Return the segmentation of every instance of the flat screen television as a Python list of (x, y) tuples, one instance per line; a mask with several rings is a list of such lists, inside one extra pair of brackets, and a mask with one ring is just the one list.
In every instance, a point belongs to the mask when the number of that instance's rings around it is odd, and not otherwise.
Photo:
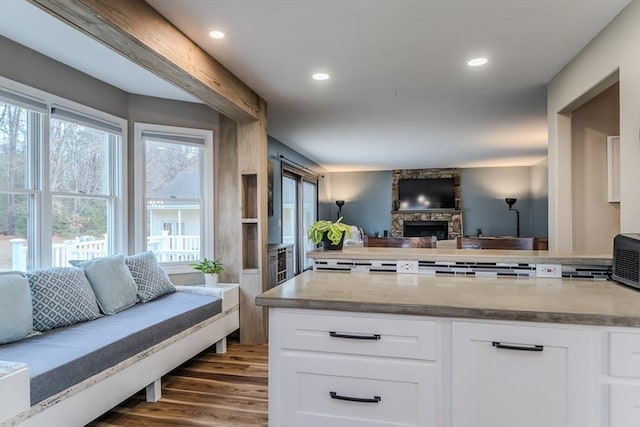
[(416, 179), (400, 179), (398, 183), (399, 210), (418, 210), (441, 209), (455, 209), (455, 184), (453, 178), (418, 178)]

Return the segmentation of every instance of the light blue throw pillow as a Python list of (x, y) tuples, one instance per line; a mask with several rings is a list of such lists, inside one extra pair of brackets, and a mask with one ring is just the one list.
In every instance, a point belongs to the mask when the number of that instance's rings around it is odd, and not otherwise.
[(33, 328), (33, 322), (31, 296), (28, 279), (23, 274), (15, 272), (9, 273), (0, 273), (0, 345), (22, 339), (32, 332)]
[(73, 263), (78, 267), (83, 269), (92, 287), (101, 310), (104, 314), (111, 315), (130, 307), (134, 305), (138, 302), (137, 293), (137, 287), (133, 277), (126, 265), (124, 255), (120, 254), (79, 262)]

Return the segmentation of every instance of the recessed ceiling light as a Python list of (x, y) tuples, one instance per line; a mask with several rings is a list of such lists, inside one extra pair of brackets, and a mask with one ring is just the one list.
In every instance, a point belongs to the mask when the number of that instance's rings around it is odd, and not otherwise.
[(488, 59), (484, 57), (479, 57), (469, 60), (467, 63), (468, 66), (475, 67), (482, 66), (488, 63)]
[(327, 73), (319, 72), (321, 73), (316, 73), (312, 75), (312, 78), (319, 81), (328, 80), (330, 77), (331, 76)]
[(209, 33), (210, 37), (214, 38), (215, 39), (221, 39), (225, 37), (225, 36), (224, 32), (218, 30), (214, 30)]

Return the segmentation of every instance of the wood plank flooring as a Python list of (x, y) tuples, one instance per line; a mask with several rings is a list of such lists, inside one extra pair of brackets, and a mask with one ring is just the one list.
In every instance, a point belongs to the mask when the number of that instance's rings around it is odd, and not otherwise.
[(227, 354), (222, 355), (216, 354), (213, 347), (198, 355), (164, 377), (162, 384), (162, 399), (154, 403), (145, 402), (144, 391), (140, 392), (87, 426), (92, 427), (167, 427), (210, 426), (214, 427), (267, 426), (267, 399), (268, 395), (267, 382), (267, 345), (252, 346), (229, 342)]

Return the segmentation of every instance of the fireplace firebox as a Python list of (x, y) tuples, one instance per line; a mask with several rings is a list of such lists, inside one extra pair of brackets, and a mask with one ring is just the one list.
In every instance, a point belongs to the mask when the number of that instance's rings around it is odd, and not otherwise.
[(448, 240), (448, 221), (404, 221), (403, 232), (404, 237), (426, 237), (435, 236), (439, 240)]

